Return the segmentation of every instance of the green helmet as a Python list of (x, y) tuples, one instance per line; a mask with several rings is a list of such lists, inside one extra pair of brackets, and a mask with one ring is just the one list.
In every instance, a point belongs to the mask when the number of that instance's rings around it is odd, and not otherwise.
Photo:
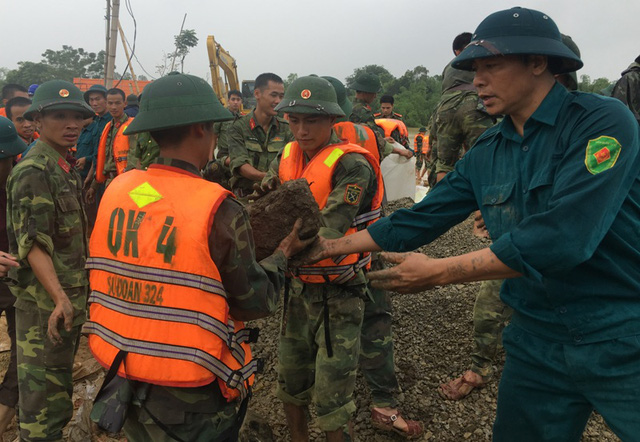
[(369, 73), (360, 73), (355, 79), (352, 85), (351, 84), (351, 89), (364, 92), (371, 93), (378, 93), (382, 88), (382, 86), (379, 78), (377, 75)]
[(501, 55), (528, 54), (549, 56), (550, 60), (549, 67), (552, 73), (559, 74), (578, 70), (584, 65), (578, 55), (574, 54), (562, 41), (561, 35), (554, 21), (544, 13), (530, 9), (516, 7), (511, 9), (497, 12), (490, 15), (482, 21), (472, 36), (472, 42), (452, 61), (451, 66), (457, 69), (472, 70), (472, 63), (473, 59), (486, 58)]
[(142, 132), (161, 130), (188, 125), (213, 121), (224, 121), (233, 119), (233, 115), (222, 105), (214, 93), (212, 88), (205, 80), (192, 75), (176, 73), (172, 73), (153, 82), (145, 87), (141, 101), (138, 114), (124, 132), (125, 136)]
[(0, 116), (0, 159), (10, 158), (20, 154), (26, 150), (27, 146), (25, 142), (19, 137), (13, 123), (7, 118)]
[(334, 88), (336, 92), (337, 100), (338, 104), (344, 113), (346, 117), (351, 115), (353, 106), (351, 102), (347, 97), (347, 90), (344, 85), (341, 81), (334, 77), (328, 76), (321, 76), (330, 82)]
[(96, 92), (100, 93), (106, 98), (107, 91), (106, 87), (102, 85), (96, 84), (97, 85), (92, 85), (84, 94), (84, 99), (86, 103), (89, 103), (89, 95), (92, 93)]
[(419, 130), (419, 132), (426, 132), (427, 128), (426, 130), (426, 127), (422, 126), (424, 127), (420, 127)]
[(306, 76), (296, 79), (287, 89), (283, 99), (275, 109), (286, 113), (327, 115), (340, 117), (345, 115), (338, 103), (336, 92), (331, 83), (326, 79), (315, 76)]
[[(570, 36), (561, 33), (562, 40), (565, 45), (575, 54), (579, 57), (581, 56), (580, 51), (577, 45)], [(578, 82), (577, 75), (575, 71), (570, 72), (566, 73), (570, 80), (567, 85), (569, 89), (574, 91), (578, 89)]]
[(38, 87), (33, 96), (31, 105), (24, 114), (25, 118), (31, 120), (36, 112), (41, 112), (45, 110), (74, 110), (82, 113), (84, 118), (94, 117), (95, 113), (85, 101), (82, 92), (76, 86), (69, 82), (60, 80), (52, 80), (44, 83)]

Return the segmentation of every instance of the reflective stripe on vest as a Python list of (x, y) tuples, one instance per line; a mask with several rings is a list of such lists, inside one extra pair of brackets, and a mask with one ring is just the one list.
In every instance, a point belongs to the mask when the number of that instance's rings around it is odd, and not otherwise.
[[(129, 137), (122, 133), (134, 119), (130, 117), (123, 123), (119, 127), (112, 141), (112, 154), (114, 158), (118, 176), (125, 171), (127, 164), (127, 157), (129, 150)], [(95, 178), (97, 182), (103, 183), (107, 178), (104, 174), (104, 167), (106, 163), (106, 144), (109, 133), (114, 123), (113, 119), (107, 123), (101, 135), (97, 155)]]
[(394, 130), (398, 130), (401, 136), (408, 137), (408, 131), (404, 122), (395, 119), (387, 118), (378, 118), (380, 119), (375, 119), (375, 123), (385, 131), (385, 137), (390, 137)]
[[(352, 234), (372, 223), (379, 218), (383, 191), (383, 184), (379, 164), (373, 155), (363, 148), (354, 144), (344, 143), (327, 146), (319, 152), (305, 165), (304, 155), (297, 142), (291, 142), (284, 148), (279, 167), (279, 175), (282, 182), (300, 178), (305, 178), (310, 184), (310, 189), (321, 211), (325, 207), (329, 196), (332, 190), (332, 178), (336, 166), (342, 156), (349, 153), (357, 153), (364, 156), (370, 164), (376, 175), (377, 187), (370, 211), (356, 216), (344, 236)], [(354, 277), (361, 268), (369, 268), (371, 259), (370, 254), (351, 254), (335, 259), (328, 258), (310, 266), (299, 268), (298, 277), (303, 281), (309, 283), (324, 283), (328, 281), (337, 284), (344, 284)]]
[(366, 126), (347, 121), (334, 124), (333, 128), (340, 139), (349, 143), (358, 145), (364, 148), (374, 156), (379, 163), (380, 161), (380, 155), (375, 134), (372, 129)]
[(246, 395), (257, 365), (252, 361), (249, 345), (251, 331), (243, 329), (243, 323), (230, 318), (225, 291), (217, 268), (210, 255), (209, 235), (219, 204), (231, 194), (220, 187), (188, 172), (165, 166), (153, 165), (146, 171), (133, 170), (114, 179), (103, 197), (90, 244), (90, 257), (87, 263), (93, 292), (90, 297), (90, 321), (85, 325), (91, 351), (103, 366), (108, 367), (121, 349), (129, 353), (117, 372), (120, 376), (154, 384), (181, 387), (194, 387), (208, 384), (217, 379), (223, 394), (230, 400)]

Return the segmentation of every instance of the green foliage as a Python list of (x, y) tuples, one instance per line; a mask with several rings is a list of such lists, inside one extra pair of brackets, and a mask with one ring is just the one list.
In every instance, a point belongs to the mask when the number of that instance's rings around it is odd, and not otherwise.
[(86, 51), (82, 48), (75, 48), (71, 46), (63, 45), (62, 49), (55, 51), (48, 48), (42, 55), (43, 59), (39, 62), (22, 61), (18, 63), (18, 68), (4, 72), (4, 78), (0, 78), (1, 83), (15, 83), (27, 86), (34, 83), (39, 84), (45, 81), (57, 79), (72, 81), (74, 77), (91, 78), (102, 78), (104, 65), (105, 51), (101, 51), (97, 53)]
[(285, 89), (298, 78), (298, 74), (296, 73), (290, 73), (284, 81), (284, 83)]
[[(395, 112), (402, 114), (406, 125), (410, 127), (415, 127), (426, 125), (435, 109), (440, 98), (442, 79), (440, 75), (430, 76), (428, 70), (423, 66), (418, 66), (411, 70), (406, 71), (400, 78), (395, 78), (384, 66), (374, 65), (368, 65), (361, 68), (355, 69), (353, 74), (346, 78), (346, 85), (350, 86), (358, 75), (365, 72), (376, 74), (380, 78), (383, 89), (371, 106), (377, 112), (379, 108), (379, 96), (386, 94), (394, 96), (395, 103), (394, 108)], [(349, 95), (353, 98), (355, 92), (351, 89)]]
[(592, 82), (589, 75), (580, 75), (580, 81), (578, 84), (578, 90), (585, 92), (589, 92), (599, 94), (601, 94), (603, 90), (609, 89), (609, 95), (611, 89), (615, 83), (606, 78), (597, 78)]
[(171, 58), (179, 59), (181, 64), (181, 72), (183, 72), (184, 65), (184, 61), (189, 52), (191, 48), (197, 46), (198, 42), (198, 38), (194, 29), (186, 29), (181, 31), (181, 33), (175, 36), (175, 52), (171, 56)]

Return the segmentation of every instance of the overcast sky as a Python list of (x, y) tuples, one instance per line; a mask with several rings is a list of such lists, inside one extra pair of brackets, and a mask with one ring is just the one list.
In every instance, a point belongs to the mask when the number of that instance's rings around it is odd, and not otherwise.
[[(531, 0), (527, 1), (427, 0), (397, 0), (384, 2), (376, 0), (226, 0), (129, 0), (137, 22), (136, 54), (147, 72), (157, 77), (156, 66), (162, 61), (163, 53), (172, 51), (174, 37), (179, 31), (183, 16), (187, 14), (185, 28), (195, 30), (200, 42), (185, 59), (185, 72), (209, 79), (206, 38), (210, 33), (236, 58), (240, 79), (252, 79), (261, 72), (273, 71), (284, 78), (290, 73), (332, 75), (344, 80), (355, 68), (370, 64), (381, 64), (397, 77), (418, 65), (426, 66), (432, 74), (440, 73), (452, 56), (451, 41), (461, 31), (473, 31), (482, 19), (492, 12), (518, 5), (543, 11), (553, 18), (562, 32), (571, 35), (580, 48), (585, 67), (578, 73), (615, 80), (640, 52), (637, 20), (640, 15), (640, 0)], [(0, 16), (3, 22), (0, 55), (0, 67), (14, 69), (21, 60), (40, 61), (42, 52), (68, 45), (96, 52), (105, 48), (105, 0), (37, 0), (27, 3), (16, 0), (0, 0)], [(134, 28), (132, 19), (121, 0), (120, 18), (127, 38), (133, 43)], [(116, 65), (120, 73), (126, 64), (126, 59), (119, 41)], [(133, 64), (136, 74), (144, 74), (140, 64), (134, 60)]]

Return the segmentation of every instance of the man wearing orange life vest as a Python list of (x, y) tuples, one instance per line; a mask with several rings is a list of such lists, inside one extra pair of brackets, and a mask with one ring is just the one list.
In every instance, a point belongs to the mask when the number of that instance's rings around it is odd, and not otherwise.
[(426, 171), (426, 167), (424, 172), (422, 171), (423, 165), (425, 162), (429, 161), (429, 155), (430, 149), (429, 140), (429, 136), (426, 132), (427, 128), (423, 126), (419, 128), (419, 132), (414, 139), (414, 154), (416, 157), (416, 179), (420, 180)]
[[(213, 123), (233, 118), (219, 103), (210, 85), (198, 77), (175, 73), (157, 80), (145, 89), (138, 115), (124, 135), (149, 131), (159, 145), (160, 157), (146, 170), (132, 170), (115, 178), (104, 194), (90, 244), (91, 320), (86, 327), (91, 351), (102, 365), (117, 370), (117, 376), (106, 377), (105, 388), (98, 395), (92, 417), (99, 425), (112, 431), (117, 420), (124, 421), (124, 432), (130, 442), (154, 441), (237, 441), (237, 433), (257, 364), (252, 358), (248, 344), (257, 337), (239, 321), (264, 317), (275, 311), (288, 257), (299, 251), (307, 244), (297, 240), (297, 228), (282, 242), (274, 254), (257, 264), (248, 216), (242, 205), (226, 190), (201, 178), (199, 171), (207, 162), (211, 144), (214, 138)], [(133, 398), (125, 417), (117, 414), (124, 396)], [(130, 385), (128, 380), (140, 381)]]

